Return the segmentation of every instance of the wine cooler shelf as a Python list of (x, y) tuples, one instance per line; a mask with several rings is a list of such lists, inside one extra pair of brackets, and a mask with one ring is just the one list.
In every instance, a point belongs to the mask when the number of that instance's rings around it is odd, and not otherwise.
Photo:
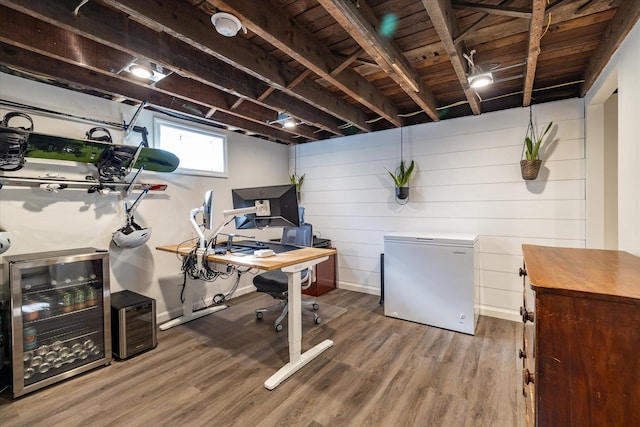
[(8, 358), (11, 362), (10, 371), (12, 394), (16, 397), (55, 383), (74, 375), (110, 363), (112, 356), (110, 318), (109, 263), (108, 253), (91, 248), (20, 255), (4, 257), (2, 290), (0, 301), (10, 314), (4, 333), (10, 343)]
[(95, 331), (94, 333), (73, 338), (66, 341), (55, 340), (50, 345), (44, 344), (39, 346), (33, 350), (28, 350), (23, 353), (23, 375), (25, 387), (43, 380), (67, 371), (71, 368), (78, 367), (100, 359), (104, 357), (103, 350), (103, 346), (101, 343), (100, 331)]
[(47, 292), (42, 291), (35, 293), (27, 293), (23, 294), (22, 310), (23, 314), (23, 319), (25, 323), (51, 318), (67, 314), (87, 308), (97, 306), (101, 285), (92, 284), (65, 288), (54, 288)]

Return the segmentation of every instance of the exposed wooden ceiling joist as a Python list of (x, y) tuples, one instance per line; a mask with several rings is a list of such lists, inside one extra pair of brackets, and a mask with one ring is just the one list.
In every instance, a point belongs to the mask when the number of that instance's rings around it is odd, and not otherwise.
[(330, 50), (294, 21), (281, 19), (281, 15), (269, 2), (246, 0), (236, 0), (232, 2), (221, 0), (207, 0), (207, 2), (223, 11), (232, 13), (242, 21), (247, 28), (303, 65), (347, 94), (358, 102), (366, 106), (396, 126), (401, 126), (401, 121), (396, 106), (374, 86), (360, 75), (348, 68), (335, 76), (330, 73), (342, 63), (342, 59), (335, 56)]
[(531, 103), (532, 93), (538, 59), (540, 52), (540, 40), (542, 36), (546, 4), (548, 0), (533, 0), (533, 6), (530, 24), (527, 61), (526, 66), (525, 81), (523, 91), (523, 106), (528, 107)]
[(394, 42), (384, 38), (376, 29), (379, 25), (373, 13), (364, 2), (355, 4), (348, 0), (319, 0), (319, 2), (377, 63), (386, 73), (390, 75), (415, 103), (435, 121), (439, 120), (434, 96), (400, 49)]
[(124, 51), (135, 57), (139, 56), (155, 60), (160, 64), (181, 74), (235, 95), (249, 99), (275, 111), (295, 112), (295, 116), (308, 123), (314, 124), (335, 134), (343, 134), (339, 127), (340, 123), (332, 116), (318, 110), (307, 103), (278, 91), (270, 95), (266, 100), (258, 102), (256, 97), (269, 86), (238, 69), (187, 44), (164, 33), (160, 33), (129, 20), (127, 16), (93, 3), (84, 7), (78, 18), (68, 12), (74, 9), (75, 0), (62, 0), (54, 2), (43, 0), (28, 1), (20, 0), (3, 1), (2, 3), (36, 18), (51, 23), (115, 49)]
[(640, 1), (622, 1), (614, 17), (609, 23), (604, 33), (603, 37), (591, 58), (586, 68), (585, 75), (585, 81), (581, 90), (581, 96), (584, 96), (594, 83), (595, 81), (626, 36), (638, 20), (640, 16)]
[(459, 82), (463, 89), (467, 100), (472, 111), (476, 115), (481, 114), (481, 108), (475, 92), (469, 85), (467, 81), (467, 75), (463, 55), (463, 47), (459, 44), (454, 43), (454, 37), (458, 30), (458, 24), (450, 0), (422, 0), (422, 1), (441, 40), (446, 50)]
[(519, 18), (530, 19), (532, 15), (531, 11), (527, 9), (505, 6), (498, 6), (487, 4), (479, 4), (464, 2), (455, 2), (452, 6), (456, 9), (465, 9), (467, 10), (503, 16), (507, 16)]
[[(0, 0), (1, 71), (120, 102), (135, 103), (147, 99), (149, 107), (215, 126), (244, 129), (248, 133), (290, 144), (441, 120), (585, 95), (639, 17), (639, 1), (609, 0), (547, 0), (534, 0), (241, 0), (167, 0), (148, 2), (136, 0)], [(209, 19), (218, 11), (235, 14), (250, 31), (229, 37), (219, 35)], [(137, 80), (125, 69), (136, 58), (157, 64), (170, 74), (159, 82)], [(480, 90), (468, 87), (466, 55), (474, 51), (474, 72), (493, 72), (494, 83)], [(305, 123), (285, 132), (276, 120), (281, 111)]]
[[(205, 117), (209, 107), (181, 98), (177, 98), (150, 87), (144, 87), (115, 75), (96, 75), (95, 71), (85, 67), (75, 65), (31, 52), (0, 42), (0, 63), (7, 64), (9, 59), (11, 67), (20, 67), (43, 76), (49, 74), (55, 67), (57, 80), (74, 84), (80, 84), (87, 88), (116, 94), (120, 93), (124, 97), (135, 100), (146, 100), (151, 104), (170, 111), (175, 111), (185, 115), (197, 118)], [(298, 142), (294, 135), (229, 114), (223, 111), (217, 111), (208, 119), (223, 126), (234, 126), (244, 129), (248, 129), (257, 134), (270, 138), (290, 143)]]
[[(262, 80), (275, 88), (309, 103), (315, 107), (339, 117), (347, 123), (350, 123), (364, 131), (371, 131), (371, 126), (366, 123), (366, 118), (362, 112), (332, 93), (310, 81), (301, 81), (294, 85), (289, 84), (300, 73), (258, 48), (249, 41), (241, 37), (228, 38), (218, 34), (210, 23), (208, 16), (194, 8), (185, 8), (183, 0), (167, 0), (156, 5), (151, 9), (138, 0), (124, 0), (118, 1), (104, 0), (105, 3), (124, 12), (151, 27), (156, 27), (179, 38), (186, 43), (236, 67)], [(296, 111), (284, 111), (295, 116)]]

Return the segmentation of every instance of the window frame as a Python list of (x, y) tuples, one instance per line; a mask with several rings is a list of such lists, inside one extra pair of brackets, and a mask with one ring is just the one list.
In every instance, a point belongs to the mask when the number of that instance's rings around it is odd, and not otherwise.
[[(218, 138), (222, 140), (223, 172), (209, 170), (188, 168), (179, 166), (173, 173), (188, 175), (202, 176), (211, 177), (228, 178), (228, 154), (227, 135), (220, 132), (216, 132), (210, 127), (180, 119), (159, 117), (153, 117), (154, 131), (152, 144), (153, 148), (163, 149), (169, 151), (163, 147), (160, 140), (161, 136), (161, 127), (165, 126), (182, 129), (186, 131)], [(179, 152), (174, 154), (180, 158)]]

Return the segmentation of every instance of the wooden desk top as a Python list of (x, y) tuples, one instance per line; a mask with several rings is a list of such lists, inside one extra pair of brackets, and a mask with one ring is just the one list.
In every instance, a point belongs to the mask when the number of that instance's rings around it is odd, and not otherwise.
[(640, 299), (640, 258), (623, 251), (551, 247), (528, 245), (522, 245), (527, 273), (533, 289), (539, 291), (577, 292), (628, 299)]
[[(261, 258), (256, 257), (252, 254), (234, 254), (228, 253), (223, 255), (219, 254), (208, 253), (207, 259), (213, 262), (233, 264), (238, 266), (254, 268), (262, 270), (274, 270), (331, 255), (336, 253), (336, 249), (311, 248), (302, 248), (285, 252), (279, 253), (274, 256)], [(183, 245), (176, 244), (156, 247), (157, 250), (185, 255), (193, 249), (193, 245)]]

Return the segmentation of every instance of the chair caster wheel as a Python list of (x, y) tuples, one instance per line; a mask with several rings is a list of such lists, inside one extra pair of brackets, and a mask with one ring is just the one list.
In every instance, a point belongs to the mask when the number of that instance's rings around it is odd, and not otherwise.
[(317, 310), (319, 309), (319, 305), (316, 303), (315, 302), (312, 306), (313, 310)]
[(317, 324), (321, 324), (321, 319), (320, 317), (316, 317), (314, 320), (314, 323)]
[(263, 317), (263, 313), (261, 312), (256, 312), (256, 318), (258, 319), (262, 319)]
[(275, 328), (276, 332), (279, 332), (283, 330), (283, 326), (282, 324), (279, 324), (275, 325)]

